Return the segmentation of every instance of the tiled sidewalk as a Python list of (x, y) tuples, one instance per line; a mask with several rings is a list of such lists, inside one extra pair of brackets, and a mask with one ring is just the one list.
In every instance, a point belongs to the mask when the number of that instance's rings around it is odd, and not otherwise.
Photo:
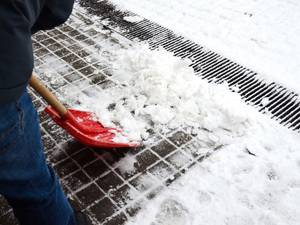
[[(179, 177), (183, 175), (188, 169), (208, 156), (215, 150), (221, 148), (215, 142), (208, 143), (201, 141), (201, 138), (189, 135), (182, 129), (176, 130), (166, 135), (152, 133), (153, 144), (136, 149), (109, 150), (88, 148), (78, 143), (50, 120), (43, 111), (46, 105), (44, 101), (35, 93), (31, 92), (34, 103), (40, 115), (43, 140), (48, 161), (52, 164), (60, 178), (66, 192), (72, 200), (79, 207), (89, 215), (94, 224), (115, 225), (123, 224), (138, 211), (142, 203), (148, 201)], [(84, 88), (108, 88), (112, 85), (116, 85), (110, 73), (109, 64), (106, 60), (110, 53), (105, 49), (108, 43), (122, 47), (118, 39), (123, 38), (110, 30), (100, 29), (95, 29), (95, 25), (102, 27), (99, 21), (93, 21), (75, 10), (72, 17), (66, 25), (47, 32), (39, 32), (33, 39), (34, 45), (36, 72), (52, 91), (61, 96), (65, 88), (88, 81), (90, 85)], [(11, 210), (4, 199), (0, 199), (0, 225), (17, 224)], [(127, 155), (134, 155), (136, 160), (134, 164), (135, 170), (127, 173), (121, 170), (117, 163)]]

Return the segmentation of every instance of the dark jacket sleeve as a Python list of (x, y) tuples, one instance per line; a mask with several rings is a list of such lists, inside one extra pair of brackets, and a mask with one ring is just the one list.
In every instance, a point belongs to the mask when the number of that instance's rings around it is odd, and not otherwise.
[(72, 12), (73, 7), (74, 3), (74, 0), (45, 0), (45, 2), (42, 10), (37, 20), (32, 28), (32, 33), (34, 33), (40, 30), (44, 30), (51, 29), (55, 27), (64, 23), (69, 17)]
[(33, 54), (31, 36), (33, 31), (49, 29), (61, 24), (67, 20), (72, 11), (74, 0), (0, 0), (0, 105), (17, 100), (25, 90), (33, 69)]
[(34, 13), (29, 15), (23, 9), (23, 5), (19, 8), (18, 2), (11, 0), (1, 0), (0, 3), (0, 104), (16, 100), (22, 93), (25, 89), (29, 78), (31, 75), (33, 67), (33, 61), (31, 37), (31, 25), (28, 17), (34, 17)]

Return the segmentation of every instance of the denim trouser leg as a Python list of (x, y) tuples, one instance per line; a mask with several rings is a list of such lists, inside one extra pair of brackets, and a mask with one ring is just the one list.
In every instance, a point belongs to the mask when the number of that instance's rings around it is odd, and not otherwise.
[(32, 104), (31, 99), (27, 92), (16, 102), (5, 105), (0, 105), (0, 192), (8, 201), (12, 207), (16, 216), (22, 225), (74, 225), (75, 221), (73, 211), (68, 202), (52, 169), (46, 165), (42, 144), (41, 143), (39, 125), (37, 114)]

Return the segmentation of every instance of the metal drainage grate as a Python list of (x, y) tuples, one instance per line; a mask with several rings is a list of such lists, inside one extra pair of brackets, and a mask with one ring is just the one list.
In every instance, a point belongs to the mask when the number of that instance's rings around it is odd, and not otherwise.
[[(110, 4), (106, 1), (101, 1), (91, 0), (92, 3), (83, 5), (89, 12), (97, 15), (103, 19), (109, 19), (110, 23), (106, 26), (125, 37), (131, 40), (143, 41), (147, 41), (152, 49), (162, 47), (171, 52), (176, 56), (184, 58), (189, 58), (192, 62), (191, 66), (198, 75), (210, 82), (220, 83), (227, 82), (230, 87), (238, 88), (238, 92), (242, 97), (244, 101), (256, 107), (260, 112), (270, 114), (272, 118), (291, 129), (300, 132), (300, 101), (297, 93), (292, 92), (284, 87), (274, 83), (267, 83), (253, 71), (242, 66), (187, 39), (174, 33), (170, 30), (163, 27), (146, 19), (136, 23), (131, 23), (124, 20), (123, 16), (136, 15), (130, 12), (121, 12), (117, 10)], [(269, 100), (267, 104), (263, 105), (262, 100), (266, 98)], [(95, 10), (95, 7), (101, 11)]]

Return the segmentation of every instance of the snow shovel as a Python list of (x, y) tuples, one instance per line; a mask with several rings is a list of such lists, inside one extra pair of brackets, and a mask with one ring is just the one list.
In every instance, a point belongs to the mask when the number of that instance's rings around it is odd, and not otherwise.
[(94, 114), (90, 112), (76, 110), (74, 109), (67, 109), (57, 98), (53, 93), (51, 93), (35, 75), (32, 76), (29, 83), (32, 88), (41, 95), (50, 106), (46, 107), (45, 111), (57, 124), (68, 132), (72, 136), (80, 142), (88, 146), (98, 148), (111, 148), (134, 147), (138, 147), (139, 143), (134, 142), (122, 143), (113, 140), (117, 137), (123, 136), (122, 131), (117, 129), (113, 128), (104, 127), (101, 123), (96, 120)]

